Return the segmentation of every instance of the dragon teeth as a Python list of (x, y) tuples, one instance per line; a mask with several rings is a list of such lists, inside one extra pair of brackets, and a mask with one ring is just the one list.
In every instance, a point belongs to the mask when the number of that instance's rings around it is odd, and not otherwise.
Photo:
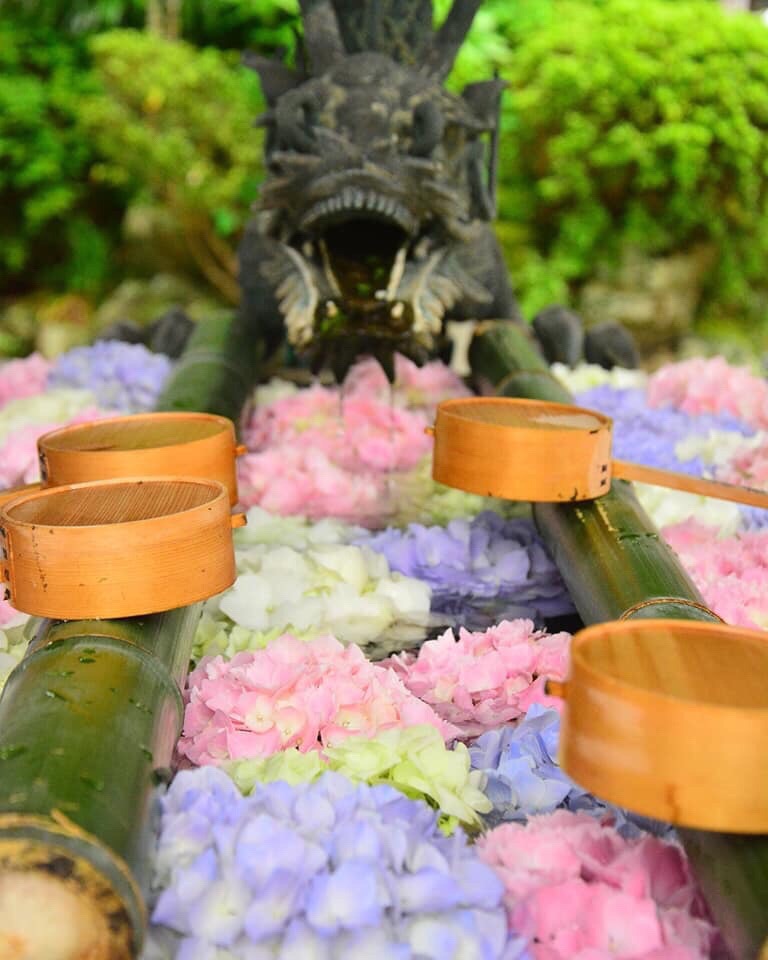
[(340, 194), (319, 201), (310, 208), (303, 218), (303, 226), (310, 228), (326, 217), (341, 213), (365, 211), (388, 218), (409, 233), (413, 232), (417, 225), (416, 219), (405, 206), (393, 198), (375, 191), (367, 191), (354, 187), (345, 187)]

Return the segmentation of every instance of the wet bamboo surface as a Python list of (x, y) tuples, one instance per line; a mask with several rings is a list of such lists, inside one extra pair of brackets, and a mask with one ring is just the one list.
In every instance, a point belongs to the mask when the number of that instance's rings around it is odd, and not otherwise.
[[(40, 951), (47, 923), (55, 923), (58, 942), (72, 940), (72, 951), (61, 956), (117, 960), (139, 954), (146, 919), (143, 892), (147, 877), (148, 812), (154, 784), (169, 777), (172, 755), (184, 715), (180, 689), (185, 677), (200, 608), (195, 606), (146, 617), (113, 621), (41, 622), (25, 658), (10, 676), (0, 702), (0, 948), (16, 934), (26, 947), (18, 956), (31, 959)], [(32, 913), (17, 909), (15, 917), (9, 914), (17, 887), (28, 893)]]

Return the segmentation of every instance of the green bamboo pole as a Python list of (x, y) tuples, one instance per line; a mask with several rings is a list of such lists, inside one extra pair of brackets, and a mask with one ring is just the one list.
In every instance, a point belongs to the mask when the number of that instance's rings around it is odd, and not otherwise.
[(715, 917), (734, 960), (768, 959), (768, 837), (679, 829), (679, 834), (701, 889)]
[[(664, 543), (626, 481), (614, 481), (610, 493), (593, 502), (533, 505), (536, 524), (567, 585), (581, 617), (586, 624), (624, 618), (667, 618), (718, 621), (718, 617), (704, 605), (703, 600), (671, 549)], [(679, 832), (694, 871), (734, 960), (768, 960), (768, 838), (685, 829)], [(504, 395), (569, 403), (574, 398), (551, 374), (525, 329), (506, 320), (479, 325), (470, 348), (470, 364), (485, 388)]]
[(228, 417), (237, 424), (247, 397), (256, 379), (257, 366), (261, 358), (261, 349), (239, 315), (221, 312), (199, 321), (173, 374), (157, 402), (156, 409), (160, 411), (201, 411)]
[(23, 945), (19, 958), (89, 957), (122, 960), (139, 954), (146, 919), (141, 890), (146, 880), (146, 823), (153, 781), (166, 776), (184, 716), (180, 687), (185, 677), (201, 606), (197, 605), (143, 618), (109, 621), (41, 622), (29, 652), (13, 672), (0, 699), (0, 956), (18, 955), (2, 951), (15, 941)]
[[(143, 893), (148, 869), (149, 805), (153, 784), (168, 777), (172, 753), (181, 730), (183, 710), (180, 690), (185, 681), (200, 605), (151, 616), (111, 621), (41, 622), (26, 657), (9, 678), (0, 700), (0, 955), (24, 960), (129, 960), (140, 953), (146, 921)], [(199, 324), (156, 409), (214, 412), (237, 420), (254, 380), (259, 355), (237, 320), (219, 314)]]

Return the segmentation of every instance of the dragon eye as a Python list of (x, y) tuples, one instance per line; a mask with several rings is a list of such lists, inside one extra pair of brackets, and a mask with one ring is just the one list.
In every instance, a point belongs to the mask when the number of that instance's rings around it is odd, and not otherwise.
[(445, 124), (440, 108), (432, 101), (426, 100), (421, 102), (414, 108), (412, 132), (411, 154), (420, 157), (428, 157), (441, 141)]

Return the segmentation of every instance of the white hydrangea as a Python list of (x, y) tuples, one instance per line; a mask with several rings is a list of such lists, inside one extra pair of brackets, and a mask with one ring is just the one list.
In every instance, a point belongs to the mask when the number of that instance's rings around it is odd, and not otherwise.
[(644, 371), (635, 369), (629, 369), (618, 367), (608, 370), (596, 364), (582, 363), (573, 368), (560, 363), (553, 363), (551, 367), (551, 373), (572, 393), (577, 394), (602, 385), (607, 384), (616, 389), (623, 389), (640, 388), (646, 385), (648, 377)]
[(746, 437), (734, 431), (718, 430), (712, 429), (705, 435), (692, 435), (678, 442), (675, 447), (675, 454), (682, 462), (699, 457), (703, 463), (715, 469), (727, 466), (737, 455), (768, 446), (768, 433), (760, 432), (751, 437)]
[(25, 614), (19, 614), (18, 618), (11, 623), (6, 623), (0, 631), (0, 689), (1, 691), (11, 672), (23, 657), (29, 642), (24, 634), (24, 627), (29, 617)]
[(426, 583), (391, 571), (385, 557), (366, 546), (352, 546), (342, 541), (358, 530), (333, 520), (310, 524), (302, 518), (277, 518), (256, 507), (248, 512), (249, 525), (238, 532), (236, 557), (239, 576), (231, 589), (207, 602), (196, 638), (195, 653), (223, 653), (230, 656), (241, 650), (258, 648), (285, 631), (306, 638), (329, 632), (345, 643), (368, 644), (392, 634), (400, 640), (419, 639), (429, 621), (431, 590)]
[(718, 529), (722, 537), (731, 536), (742, 527), (742, 516), (740, 508), (737, 504), (693, 494), (671, 490), (659, 486), (635, 483), (635, 491), (641, 504), (657, 527), (661, 528), (693, 518), (703, 523)]
[(4, 443), (11, 433), (31, 425), (68, 422), (88, 407), (97, 407), (95, 395), (88, 390), (69, 388), (60, 388), (49, 390), (39, 395), (11, 400), (0, 411), (0, 443)]
[(298, 392), (299, 388), (296, 384), (284, 379), (273, 377), (265, 384), (258, 386), (254, 393), (254, 401), (257, 407), (262, 408), (286, 397), (291, 396)]

